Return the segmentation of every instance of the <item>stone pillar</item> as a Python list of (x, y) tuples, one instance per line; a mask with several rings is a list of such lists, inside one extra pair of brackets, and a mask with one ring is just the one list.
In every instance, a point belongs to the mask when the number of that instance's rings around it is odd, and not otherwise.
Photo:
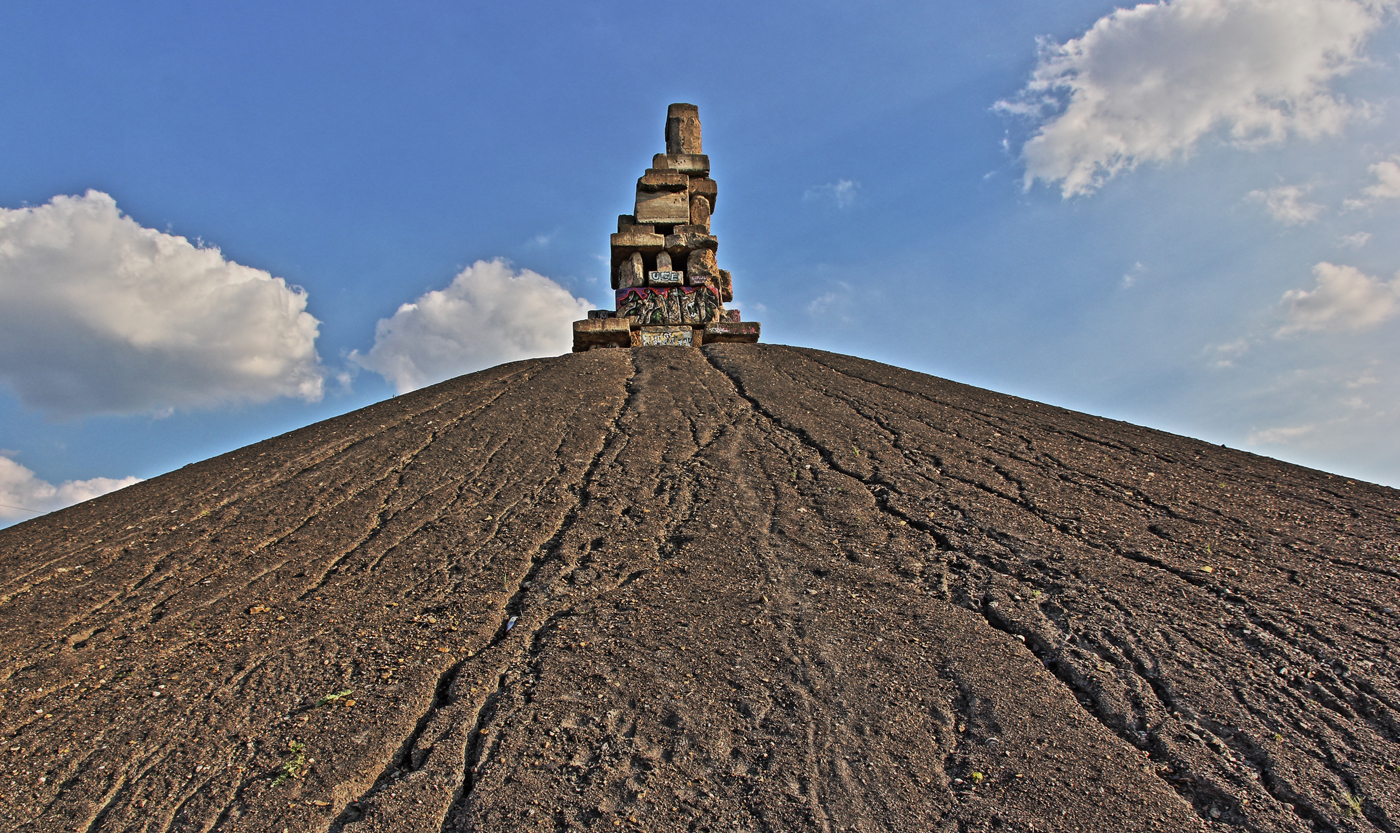
[(701, 127), (696, 104), (676, 103), (669, 105), (666, 126), (666, 140), (667, 154), (702, 154)]
[(669, 106), (666, 123), (666, 153), (653, 155), (652, 164), (637, 181), (634, 214), (618, 216), (618, 230), (610, 237), (610, 262), (616, 309), (590, 311), (587, 319), (574, 325), (574, 351), (611, 347), (692, 346), (715, 343), (751, 343), (759, 340), (760, 324), (741, 321), (738, 311), (723, 307), (734, 298), (731, 274), (716, 265), (718, 243), (709, 226), (717, 205), (717, 185), (710, 175), (710, 163), (702, 148), (698, 107), (680, 102)]

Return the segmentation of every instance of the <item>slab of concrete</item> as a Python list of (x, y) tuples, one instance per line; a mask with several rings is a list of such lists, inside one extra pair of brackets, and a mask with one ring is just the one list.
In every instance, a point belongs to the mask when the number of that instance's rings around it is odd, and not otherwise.
[(688, 195), (684, 192), (656, 192), (638, 190), (636, 198), (636, 216), (640, 223), (659, 224), (687, 224), (690, 219), (690, 209)]
[(631, 346), (701, 346), (702, 338), (699, 330), (686, 326), (645, 326), (631, 334)]

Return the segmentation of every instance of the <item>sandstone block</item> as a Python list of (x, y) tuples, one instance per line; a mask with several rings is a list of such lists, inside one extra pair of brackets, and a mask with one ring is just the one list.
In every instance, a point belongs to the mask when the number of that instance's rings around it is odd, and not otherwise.
[(647, 170), (643, 176), (638, 180), (637, 186), (639, 191), (668, 192), (685, 191), (689, 190), (689, 176), (682, 172), (665, 169), (657, 169), (653, 168)]
[(638, 252), (633, 252), (615, 267), (612, 289), (639, 287), (645, 285), (645, 277), (642, 253)]
[(605, 346), (623, 347), (630, 346), (630, 323), (624, 319), (616, 318), (591, 318), (573, 322), (573, 352), (579, 352), (596, 347)]
[(615, 310), (590, 310), (587, 314), (587, 319), (606, 319), (615, 317)]
[(700, 346), (703, 338), (702, 331), (686, 326), (647, 326), (639, 329), (631, 334), (631, 346)]
[(683, 285), (685, 276), (681, 271), (662, 270), (648, 272), (648, 285), (655, 287), (679, 287)]
[(689, 191), (693, 201), (696, 196), (703, 196), (708, 202), (711, 214), (714, 213), (717, 203), (717, 182), (707, 177), (692, 177), (689, 181)]
[(667, 252), (663, 251), (657, 255), (656, 262), (656, 270), (661, 271), (672, 271), (672, 256)]
[(732, 275), (728, 270), (720, 269), (719, 274), (718, 286), (722, 301), (726, 303), (732, 302), (733, 298)]
[(702, 227), (708, 231), (709, 227), (711, 210), (709, 201), (702, 195), (691, 194), (690, 205), (691, 209), (690, 224)]
[(636, 326), (678, 325), (682, 323), (679, 302), (679, 289), (647, 287), (616, 290), (615, 294), (617, 314), (620, 318), (634, 319)]
[(711, 166), (707, 155), (699, 154), (656, 154), (653, 159), (652, 167), (658, 169), (665, 169), (676, 170), (693, 177), (707, 177)]
[(755, 343), (759, 340), (760, 332), (760, 322), (740, 322), (736, 323), (718, 322), (707, 325), (704, 329), (703, 343), (707, 344), (716, 343)]
[(668, 154), (702, 154), (702, 130), (697, 107), (692, 104), (677, 103), (669, 105), (666, 126), (666, 145)]
[(619, 215), (617, 227), (619, 232), (623, 231), (626, 228), (631, 227), (636, 225), (636, 219), (634, 215)]
[(741, 315), (740, 310), (736, 309), (721, 310), (720, 321), (724, 323), (740, 323), (741, 319)]
[(690, 218), (689, 198), (685, 192), (652, 192), (639, 190), (637, 194), (635, 215), (640, 223), (673, 225), (688, 223)]

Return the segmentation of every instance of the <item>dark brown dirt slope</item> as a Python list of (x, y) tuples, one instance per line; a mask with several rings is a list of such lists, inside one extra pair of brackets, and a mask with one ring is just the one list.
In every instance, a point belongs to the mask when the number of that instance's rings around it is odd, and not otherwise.
[(771, 345), (600, 351), (496, 367), (289, 434), (0, 532), (0, 636), (3, 640), (0, 830), (51, 831), (859, 830), (863, 831), (1400, 830), (1400, 619), (1400, 493), (1166, 434), (1007, 397), (854, 358)]

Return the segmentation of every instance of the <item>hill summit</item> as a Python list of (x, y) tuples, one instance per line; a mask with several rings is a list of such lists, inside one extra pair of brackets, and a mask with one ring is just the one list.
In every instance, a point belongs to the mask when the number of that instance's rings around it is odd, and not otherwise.
[(1400, 493), (1127, 424), (1004, 396), (847, 356), (762, 344), (597, 350), (494, 367), (287, 434), (0, 532), (0, 629), (4, 642), (0, 831), (384, 831), (534, 830), (863, 831), (1396, 830), (1400, 825), (1400, 677), (1396, 644), (1400, 565)]

